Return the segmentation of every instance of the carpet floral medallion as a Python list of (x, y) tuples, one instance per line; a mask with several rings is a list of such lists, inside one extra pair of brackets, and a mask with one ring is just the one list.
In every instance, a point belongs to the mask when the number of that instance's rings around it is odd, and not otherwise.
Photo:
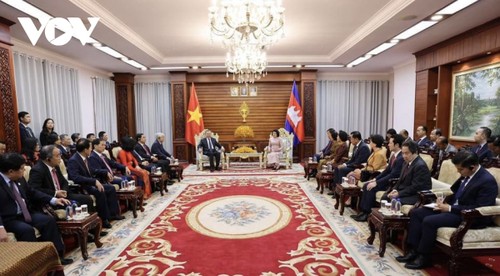
[(266, 178), (220, 179), (212, 184), (190, 185), (168, 206), (152, 222), (104, 271), (103, 275), (265, 275), (359, 275), (363, 274), (344, 246), (316, 209), (298, 183)]

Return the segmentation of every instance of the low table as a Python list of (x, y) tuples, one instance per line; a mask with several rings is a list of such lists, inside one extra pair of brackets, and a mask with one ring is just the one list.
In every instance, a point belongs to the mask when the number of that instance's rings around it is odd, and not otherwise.
[(180, 162), (170, 164), (170, 169), (171, 167), (172, 172), (174, 172), (176, 177), (179, 183), (182, 179), (183, 181), (183, 170), (188, 166), (188, 162), (186, 161), (178, 161)]
[(152, 173), (148, 176), (150, 177), (150, 182), (159, 186), (159, 188), (161, 196), (165, 195), (164, 194), (164, 191), (168, 193), (168, 189), (166, 184), (165, 186), (165, 182), (168, 178), (168, 176), (166, 174), (162, 173), (160, 174)]
[[(144, 191), (139, 187), (135, 187), (135, 189), (133, 190), (125, 190), (121, 189), (116, 191), (117, 196), (119, 200), (130, 200), (132, 201), (132, 205), (133, 213), (134, 218), (137, 218), (137, 201), (139, 201), (140, 211), (144, 212), (143, 202), (144, 198)], [(120, 210), (120, 216), (121, 214), (121, 208)]]
[(102, 222), (97, 213), (93, 213), (83, 219), (79, 220), (65, 220), (56, 222), (60, 231), (64, 235), (76, 235), (78, 239), (80, 246), (82, 254), (84, 260), (88, 259), (87, 245), (87, 241), (88, 233), (90, 229), (94, 229), (94, 242), (97, 248), (101, 248), (102, 244), (99, 240), (102, 226)]
[(406, 253), (406, 248), (407, 230), (409, 222), (409, 217), (404, 215), (399, 216), (395, 215), (386, 215), (381, 212), (379, 208), (372, 208), (372, 211), (368, 218), (368, 220), (370, 231), (370, 235), (367, 240), (368, 244), (372, 245), (375, 237), (375, 232), (379, 232), (380, 243), (379, 252), (379, 256), (383, 257), (386, 249), (387, 235), (388, 230), (403, 230), (404, 232), (403, 240), (402, 245), (403, 252)]
[(259, 168), (264, 168), (264, 165), (262, 159), (262, 152), (248, 153), (234, 153), (230, 152), (232, 153), (225, 153), (226, 157), (226, 168), (228, 169), (230, 165), (230, 159), (233, 158), (241, 158), (245, 159), (251, 157), (258, 157), (259, 159)]
[(337, 184), (334, 191), (336, 200), (336, 204), (334, 206), (335, 210), (336, 208), (337, 210), (340, 203), (340, 210), (338, 214), (343, 215), (345, 207), (345, 203), (344, 198), (346, 196), (350, 196), (352, 201), (356, 199), (360, 196), (362, 192), (360, 187), (356, 186), (347, 185), (341, 184)]
[(307, 159), (303, 161), (304, 165), (304, 178), (307, 178), (308, 182), (310, 178), (310, 174), (312, 173), (312, 171), (316, 169), (317, 171), (318, 163), (319, 162), (310, 161)]
[(316, 175), (317, 186), (316, 190), (319, 190), (321, 194), (323, 194), (324, 188), (327, 185), (333, 180), (333, 175), (334, 177), (333, 171), (319, 171)]

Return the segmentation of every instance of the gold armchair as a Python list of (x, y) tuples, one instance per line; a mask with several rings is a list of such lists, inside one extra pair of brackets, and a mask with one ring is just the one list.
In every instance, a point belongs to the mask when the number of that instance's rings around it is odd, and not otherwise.
[[(278, 130), (280, 134), (279, 138), (280, 137), (282, 145), (282, 152), (280, 158), (280, 164), (283, 163), (287, 169), (291, 168), (293, 161), (293, 145), (294, 135), (293, 133), (289, 133), (283, 128), (278, 129)], [(267, 146), (264, 152), (264, 164), (267, 164), (268, 161), (267, 156), (270, 150)]]
[[(205, 138), (205, 134), (207, 130), (208, 129), (204, 129), (200, 134), (195, 135), (196, 153), (196, 163), (198, 170), (202, 171), (204, 166), (209, 164), (209, 160), (208, 156), (204, 155), (205, 154), (199, 152), (197, 147), (200, 143), (201, 139)], [(221, 158), (220, 164), (223, 169), (225, 165), (225, 161), (224, 150), (222, 147), (220, 154), (221, 154), (220, 158)], [(213, 132), (212, 137), (215, 138), (219, 143), (219, 135)]]

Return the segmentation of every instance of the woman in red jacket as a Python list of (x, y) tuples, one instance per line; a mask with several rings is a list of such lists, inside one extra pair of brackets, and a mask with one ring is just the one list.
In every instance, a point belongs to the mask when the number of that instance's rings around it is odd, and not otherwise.
[(148, 171), (141, 168), (132, 153), (135, 145), (136, 141), (130, 137), (123, 137), (122, 140), (122, 150), (118, 154), (117, 161), (122, 164), (128, 167), (131, 172), (136, 178), (138, 180), (143, 183), (144, 195), (145, 199), (149, 198), (152, 193), (151, 188), (149, 175)]

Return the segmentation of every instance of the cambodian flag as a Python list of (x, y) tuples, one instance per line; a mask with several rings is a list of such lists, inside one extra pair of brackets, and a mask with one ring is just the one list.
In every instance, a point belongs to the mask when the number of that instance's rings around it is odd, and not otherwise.
[(285, 125), (285, 129), (289, 132), (294, 134), (294, 146), (298, 145), (298, 144), (304, 140), (304, 130), (303, 113), (300, 100), (298, 89), (294, 80), (293, 84), (286, 117)]

